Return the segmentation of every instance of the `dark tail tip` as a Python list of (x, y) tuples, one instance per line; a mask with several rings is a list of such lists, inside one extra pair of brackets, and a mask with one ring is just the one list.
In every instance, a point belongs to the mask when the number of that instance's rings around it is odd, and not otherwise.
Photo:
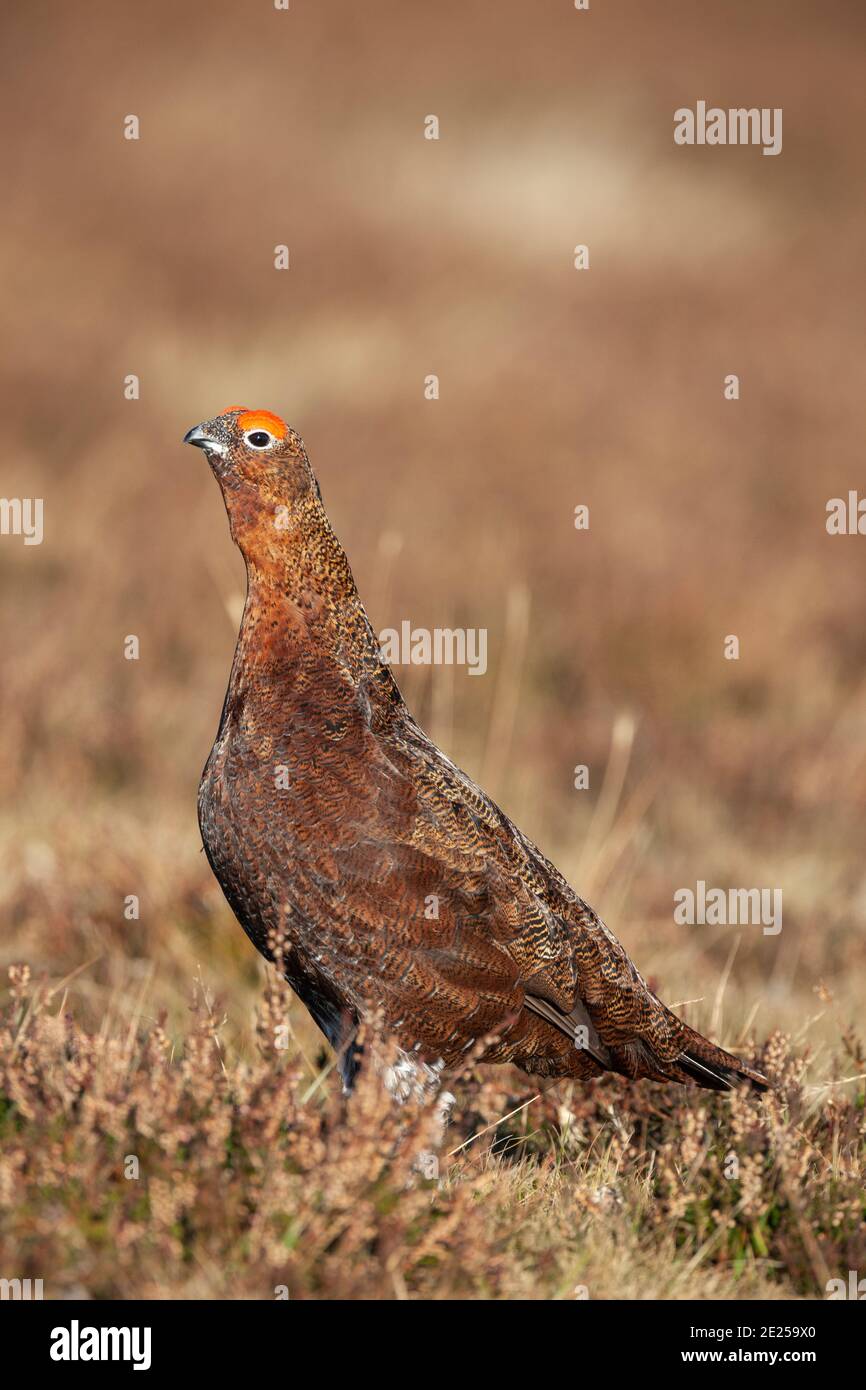
[(738, 1059), (729, 1054), (721, 1053), (723, 1060), (711, 1061), (696, 1055), (692, 1052), (685, 1052), (677, 1060), (677, 1066), (692, 1079), (704, 1088), (719, 1091), (730, 1091), (736, 1088), (738, 1082), (747, 1081), (753, 1090), (760, 1093), (771, 1089), (769, 1081), (760, 1073), (748, 1067)]

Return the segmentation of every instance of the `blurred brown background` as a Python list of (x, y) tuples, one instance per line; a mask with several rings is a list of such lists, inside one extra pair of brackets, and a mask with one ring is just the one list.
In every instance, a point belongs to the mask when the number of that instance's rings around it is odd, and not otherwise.
[[(259, 3), (7, 5), (1, 56), (5, 187), (0, 249), (5, 306), (3, 495), (45, 498), (43, 546), (2, 537), (3, 955), (60, 977), (88, 962), (70, 988), (80, 1012), (181, 1011), (199, 967), (242, 1038), (260, 965), (222, 900), (200, 851), (194, 797), (220, 713), (244, 581), (206, 461), (179, 443), (184, 430), (235, 401), (277, 410), (302, 433), (374, 624), (489, 628), (491, 668), (482, 680), (448, 669), (397, 671), (415, 714), (564, 868), (671, 1001), (701, 998), (686, 1015), (732, 1042), (749, 1020), (760, 1037), (779, 1024), (819, 1046), (859, 1011), (866, 890), (862, 827), (866, 787), (866, 539), (826, 536), (825, 502), (862, 485), (864, 10), (860, 3), (602, 3), (580, 14), (565, 0), (417, 4), (292, 1), (288, 14)], [(672, 112), (697, 103), (784, 108), (784, 152), (675, 147)], [(672, 893), (702, 877), (709, 885), (783, 888), (784, 931), (674, 926)], [(572, 529), (576, 503), (591, 506), (589, 533)], [(123, 920), (123, 897), (141, 895), (141, 920)], [(590, 245), (591, 271), (573, 270), (575, 244)], [(725, 374), (740, 375), (741, 401), (723, 400)], [(590, 765), (590, 791), (571, 788), (576, 763)], [(291, 270), (274, 271), (275, 244), (289, 244)], [(126, 374), (140, 375), (141, 400), (123, 400)], [(123, 638), (138, 634), (142, 659), (123, 660)], [(140, 117), (140, 141), (123, 140), (125, 115)], [(423, 139), (425, 115), (439, 116), (441, 140)], [(739, 662), (722, 659), (728, 633), (741, 641)], [(438, 374), (442, 398), (425, 401), (423, 380)]]

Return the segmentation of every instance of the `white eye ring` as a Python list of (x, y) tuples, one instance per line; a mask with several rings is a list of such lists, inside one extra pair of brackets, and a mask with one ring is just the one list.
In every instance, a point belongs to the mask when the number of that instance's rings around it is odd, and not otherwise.
[[(246, 432), (243, 437), (246, 444), (250, 447), (257, 450), (263, 450), (271, 447), (275, 442), (275, 438), (268, 431), (260, 429), (255, 429)], [(264, 436), (265, 442), (253, 442), (260, 436)]]

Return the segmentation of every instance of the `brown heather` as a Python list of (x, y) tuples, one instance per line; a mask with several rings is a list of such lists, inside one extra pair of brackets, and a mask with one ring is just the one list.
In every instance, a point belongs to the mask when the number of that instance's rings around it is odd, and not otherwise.
[[(275, 1298), (283, 1286), (292, 1299), (671, 1297), (822, 1296), (830, 1276), (864, 1268), (864, 1108), (843, 1086), (807, 1087), (787, 1039), (774, 1037), (755, 1060), (779, 1087), (761, 1102), (739, 1092), (727, 1099), (644, 1082), (561, 1084), (526, 1106), (526, 1086), (518, 1076), (480, 1080), (470, 1069), (460, 1083), (458, 1113), (442, 1144), (438, 1182), (413, 1172), (413, 1159), (434, 1140), (431, 1111), (390, 1102), (371, 1066), (363, 1070), (351, 1101), (344, 1101), (330, 1064), (315, 1074), (295, 1042), (278, 1049), (274, 1037), (301, 1010), (287, 986), (271, 972), (256, 1016), (256, 1045), (244, 1054), (223, 1045), (221, 1013), (205, 989), (197, 987), (187, 1027), (174, 1041), (159, 1022), (133, 1029), (88, 1031), (75, 1023), (58, 991), (30, 983), (26, 969), (13, 969), (0, 1035), (0, 1269), (44, 1281), (46, 1296)], [(139, 1177), (124, 1176), (131, 1155), (138, 1159)], [(863, 1067), (863, 1057), (849, 1041), (850, 1064)], [(725, 1177), (734, 1154), (740, 1167), (737, 1177)]]

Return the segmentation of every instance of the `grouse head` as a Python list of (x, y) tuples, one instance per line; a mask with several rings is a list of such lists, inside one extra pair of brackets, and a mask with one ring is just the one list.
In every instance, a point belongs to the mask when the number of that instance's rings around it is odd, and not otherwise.
[(247, 559), (255, 559), (257, 551), (266, 556), (281, 533), (298, 530), (321, 506), (319, 492), (300, 436), (271, 411), (234, 406), (187, 431), (183, 442), (203, 449), (222, 490), (233, 537)]

